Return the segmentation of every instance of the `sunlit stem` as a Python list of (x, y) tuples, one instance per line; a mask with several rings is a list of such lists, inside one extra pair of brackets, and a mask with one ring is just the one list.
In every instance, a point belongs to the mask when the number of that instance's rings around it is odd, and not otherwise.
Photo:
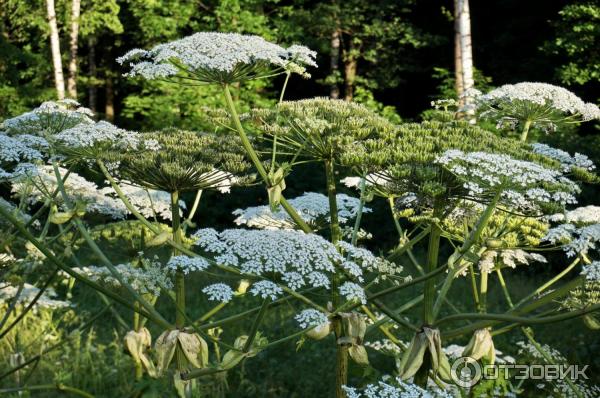
[[(182, 330), (185, 326), (185, 310), (186, 306), (185, 293), (185, 276), (182, 269), (178, 268), (175, 273), (175, 302), (176, 306), (175, 325), (177, 329)], [(172, 239), (177, 244), (181, 244), (182, 242), (180, 219), (179, 198), (179, 192), (175, 191), (171, 193)], [(176, 361), (178, 370), (185, 370), (187, 361), (186, 360), (183, 351), (178, 347), (176, 351)], [(172, 252), (172, 256), (177, 256), (180, 252), (174, 248)]]
[(198, 319), (198, 322), (204, 322), (211, 318), (212, 317), (227, 305), (227, 303), (225, 302), (221, 302), (215, 306), (210, 310), (203, 315)]
[(530, 129), (532, 122), (531, 120), (526, 120), (524, 123), (523, 129), (521, 133), (520, 139), (522, 142), (526, 142), (527, 140), (528, 133)]
[(483, 270), (480, 274), (480, 282), (479, 297), (480, 295), (479, 307), (478, 309), (480, 313), (485, 313), (487, 308), (487, 303), (488, 281), (488, 276), (489, 276), (488, 272), (483, 272)]
[(580, 258), (578, 257), (562, 271), (541, 286), (519, 301), (516, 305), (517, 307), (521, 305), (537, 295), (541, 293), (550, 287), (571, 271), (580, 261)]
[(359, 205), (352, 234), (351, 243), (354, 246), (356, 246), (358, 239), (358, 231), (359, 231), (363, 213), (365, 201), (365, 191), (366, 181), (365, 177), (362, 177), (359, 185), (360, 193)]
[[(134, 370), (135, 380), (138, 381), (142, 380), (143, 376), (143, 367), (141, 361), (134, 361)], [(138, 312), (134, 312), (133, 317), (133, 327), (136, 332), (139, 332), (141, 328), (140, 316)], [(139, 306), (139, 302), (136, 301), (134, 304), (134, 307), (139, 310), (140, 304)]]
[[(232, 122), (240, 137), (243, 146), (260, 176), (267, 185), (271, 184), (268, 174), (249, 140), (241, 123), (228, 85), (224, 83), (223, 89), (228, 109), (231, 115)], [(313, 231), (310, 227), (298, 214), (282, 195), (280, 201), (282, 207), (302, 230), (307, 233), (311, 233)]]

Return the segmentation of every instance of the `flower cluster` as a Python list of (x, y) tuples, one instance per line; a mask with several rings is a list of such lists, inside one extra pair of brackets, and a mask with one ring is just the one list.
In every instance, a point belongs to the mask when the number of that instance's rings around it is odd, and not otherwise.
[(221, 302), (226, 303), (232, 300), (234, 293), (231, 287), (223, 283), (214, 283), (216, 284), (209, 285), (203, 288), (202, 292), (207, 295), (209, 300), (213, 301), (217, 301)]
[[(146, 218), (153, 218), (158, 216), (165, 220), (172, 220), (171, 198), (169, 193), (162, 191), (138, 187), (126, 181), (121, 181), (119, 185), (121, 190), (127, 198), (130, 203)], [(117, 194), (110, 185), (99, 190), (99, 192), (120, 202), (118, 206), (123, 206), (120, 201), (116, 199)], [(178, 202), (180, 209), (186, 209), (186, 204), (182, 199)], [(126, 213), (130, 212), (125, 208)]]
[(355, 283), (351, 282), (344, 282), (340, 287), (340, 294), (348, 300), (351, 301), (356, 301), (366, 305), (367, 301), (366, 294), (361, 286)]
[(437, 197), (447, 203), (451, 203), (453, 198), (463, 198), (465, 190), (462, 183), (434, 160), (449, 150), (460, 150), (464, 152), (481, 151), (506, 154), (516, 159), (531, 160), (535, 157), (528, 146), (515, 141), (499, 137), (491, 132), (463, 121), (451, 121), (445, 122), (433, 120), (420, 123), (403, 123), (377, 137), (354, 143), (348, 150), (340, 155), (342, 163), (363, 171), (367, 177), (367, 187), (376, 194), (386, 197), (397, 198), (409, 192), (414, 193), (420, 207), (428, 208)]
[(581, 121), (600, 119), (600, 109), (595, 104), (586, 103), (574, 94), (564, 88), (545, 83), (531, 82), (520, 82), (522, 83), (504, 85), (476, 98), (476, 102), (482, 117), (490, 117), (502, 121), (513, 121), (519, 123), (529, 122), (550, 129), (555, 128), (554, 124), (558, 122)]
[(205, 259), (201, 257), (191, 257), (184, 255), (177, 255), (179, 256), (174, 256), (169, 259), (165, 267), (167, 269), (173, 272), (180, 270), (185, 274), (196, 271), (203, 271), (209, 267), (209, 262)]
[[(271, 282), (281, 283), (294, 291), (305, 286), (330, 288), (330, 274), (336, 271), (336, 265), (344, 266), (360, 277), (363, 269), (361, 264), (345, 258), (339, 253), (334, 245), (316, 234), (306, 234), (300, 231), (284, 230), (280, 231), (231, 229), (220, 232), (210, 229), (203, 229), (195, 232), (196, 243), (203, 251), (212, 255), (218, 264), (237, 268), (244, 274), (272, 279), (255, 283), (249, 292), (255, 295), (275, 297), (280, 293), (280, 288)], [(364, 300), (364, 294), (360, 285), (346, 286), (344, 293)]]
[(92, 117), (94, 116), (93, 112), (89, 109), (80, 106), (77, 101), (70, 99), (44, 102), (38, 107), (31, 111), (10, 119), (5, 120), (0, 126), (0, 129), (5, 131), (12, 135), (19, 134), (28, 134), (42, 136), (47, 136), (55, 134), (61, 131), (75, 126), (79, 124), (89, 124), (93, 123)]
[(548, 168), (533, 162), (515, 159), (507, 155), (495, 154), (483, 152), (473, 152), (467, 153), (457, 150), (449, 150), (437, 158), (435, 162), (442, 165), (464, 183), (463, 187), (469, 191), (468, 195), (477, 198), (492, 193), (502, 192), (502, 201), (509, 206), (525, 212), (543, 210), (553, 205), (563, 207), (568, 204), (577, 203), (574, 194), (579, 192), (579, 187), (573, 182), (565, 177), (561, 171)]
[[(0, 282), (0, 305), (8, 303), (18, 295), (18, 304), (25, 305), (29, 305), (41, 290), (31, 284), (25, 283), (22, 289), (19, 293), (19, 287), (8, 284), (4, 282)], [(72, 304), (67, 301), (53, 299), (57, 294), (51, 289), (46, 289), (41, 295), (35, 303), (34, 308), (45, 308), (54, 309), (68, 307)]]
[(313, 309), (305, 309), (295, 315), (294, 319), (298, 322), (299, 326), (303, 329), (314, 327), (327, 323), (328, 319), (327, 315), (320, 311)]
[(279, 296), (283, 294), (283, 290), (279, 286), (272, 282), (267, 280), (263, 280), (253, 284), (249, 291), (253, 296), (257, 296), (265, 299), (276, 300)]
[(188, 73), (192, 79), (212, 83), (231, 83), (264, 76), (271, 73), (276, 69), (287, 69), (293, 72), (305, 73), (304, 66), (316, 66), (315, 59), (316, 53), (303, 46), (293, 45), (287, 49), (257, 36), (233, 33), (199, 32), (182, 39), (158, 45), (150, 50), (134, 49), (116, 60), (121, 64), (127, 64), (132, 68), (127, 76), (141, 76), (147, 79), (152, 79), (172, 77), (183, 71)]
[(559, 221), (565, 221), (572, 224), (596, 224), (600, 223), (600, 206), (589, 205), (589, 206), (578, 207), (563, 214), (560, 213), (549, 216), (550, 221), (558, 222)]
[(562, 150), (550, 147), (546, 144), (538, 143), (533, 143), (532, 145), (533, 152), (556, 160), (561, 163), (564, 172), (569, 172), (575, 167), (580, 168), (584, 170), (591, 171), (596, 168), (593, 162), (585, 155), (576, 152), (573, 156)]
[(0, 132), (0, 179), (16, 178), (24, 174), (29, 170), (34, 167), (32, 163), (43, 159), (43, 154), (35, 147), (43, 144), (33, 145), (34, 141), (30, 139), (31, 135), (23, 135), (12, 137)]
[[(87, 211), (112, 217), (114, 219), (123, 219), (129, 212), (123, 203), (116, 196), (116, 192), (110, 187), (99, 188), (95, 183), (91, 182), (74, 172), (69, 172), (65, 169), (59, 167), (59, 172), (63, 181), (66, 193), (72, 201), (80, 201), (85, 203)], [(50, 198), (58, 188), (57, 180), (52, 166), (38, 166), (27, 174), (13, 181), (12, 191), (18, 195), (24, 197), (28, 204), (40, 202)], [(171, 219), (171, 212), (170, 195), (166, 192), (144, 189), (124, 183), (121, 187), (125, 195), (136, 209), (146, 217), (154, 217), (158, 215), (164, 219)], [(54, 200), (62, 204), (62, 197), (59, 193)], [(185, 203), (180, 201), (179, 206), (185, 208)]]
[(141, 134), (137, 132), (121, 129), (110, 123), (105, 121), (101, 121), (96, 123), (85, 123), (79, 124), (71, 128), (63, 130), (53, 137), (54, 141), (68, 153), (82, 153), (93, 158), (100, 151), (112, 150), (125, 151), (142, 149), (142, 148), (153, 151), (158, 151), (161, 147), (155, 139), (143, 139)]
[[(162, 288), (169, 289), (173, 287), (173, 283), (169, 277), (169, 272), (160, 265), (156, 260), (142, 259), (141, 264), (137, 265), (130, 263), (120, 264), (115, 266), (122, 279), (140, 294), (151, 294), (155, 296), (159, 296)], [(74, 268), (74, 270), (88, 277), (92, 280), (98, 282), (102, 282), (110, 286), (116, 287), (120, 287), (120, 283), (113, 275), (108, 268), (95, 266), (86, 266), (88, 267)]]
[(585, 276), (586, 281), (591, 281), (600, 282), (600, 261), (595, 261), (585, 266), (584, 266), (582, 270), (581, 274)]
[(452, 398), (453, 396), (450, 392), (442, 390), (436, 388), (431, 391), (426, 390), (414, 384), (409, 384), (402, 381), (400, 377), (393, 378), (390, 376), (384, 376), (381, 381), (376, 383), (367, 385), (364, 389), (360, 390), (346, 386), (342, 386), (348, 398), (380, 398), (384, 397), (395, 398)]
[[(259, 206), (243, 209), (237, 209), (232, 213), (238, 217), (233, 221), (238, 225), (245, 225), (256, 228), (273, 230), (276, 229), (294, 229), (297, 227), (295, 223), (287, 213), (282, 211), (272, 212), (270, 206)], [(314, 227), (320, 226), (322, 221), (329, 222), (329, 204), (328, 199), (325, 195), (313, 192), (308, 192), (299, 197), (289, 200), (289, 203), (308, 224)], [(344, 224), (357, 215), (360, 200), (344, 194), (339, 194), (336, 196), (338, 211), (338, 216), (340, 224)], [(363, 213), (371, 212), (371, 208), (363, 207)]]
[(593, 224), (581, 227), (578, 227), (572, 224), (561, 224), (554, 228), (550, 229), (544, 239), (544, 240), (554, 244), (562, 244), (567, 256), (572, 257), (580, 254), (587, 255), (588, 251), (596, 249), (596, 245), (600, 240), (600, 224)]
[(403, 267), (380, 257), (374, 255), (367, 249), (357, 247), (347, 242), (340, 241), (336, 245), (347, 258), (341, 265), (351, 276), (362, 282), (362, 276), (363, 272), (370, 272), (374, 273), (375, 277), (372, 282), (376, 283), (390, 279), (397, 284), (409, 280), (409, 278), (400, 277)]
[(499, 262), (503, 265), (514, 269), (519, 264), (527, 265), (531, 262), (537, 262), (546, 263), (547, 261), (544, 256), (536, 253), (530, 253), (520, 249), (509, 249), (500, 251), (490, 250), (485, 252), (481, 257), (478, 265), (481, 272), (490, 273), (494, 270), (497, 262)]

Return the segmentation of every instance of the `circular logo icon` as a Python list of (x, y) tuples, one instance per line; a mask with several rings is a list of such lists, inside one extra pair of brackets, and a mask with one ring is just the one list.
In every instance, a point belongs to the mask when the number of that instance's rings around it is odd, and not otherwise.
[(481, 365), (477, 361), (470, 357), (460, 357), (452, 364), (451, 373), (452, 380), (458, 385), (466, 388), (471, 387), (477, 383), (481, 378), (482, 372)]

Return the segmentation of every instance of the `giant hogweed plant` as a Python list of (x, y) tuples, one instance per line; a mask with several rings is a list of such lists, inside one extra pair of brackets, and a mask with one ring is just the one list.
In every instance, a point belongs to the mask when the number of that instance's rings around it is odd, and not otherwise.
[[(444, 344), (463, 335), (472, 338), (461, 354), (489, 364), (496, 360), (493, 336), (521, 327), (525, 336), (542, 356), (549, 356), (524, 325), (550, 323), (582, 316), (589, 327), (597, 327), (598, 265), (594, 246), (600, 238), (598, 218), (573, 215), (586, 210), (566, 210), (576, 204), (578, 181), (595, 182), (594, 165), (583, 155), (571, 155), (548, 147), (502, 138), (474, 124), (444, 116), (441, 120), (395, 125), (358, 104), (321, 98), (284, 102), (285, 87), (292, 74), (308, 75), (305, 68), (315, 66), (315, 53), (300, 45), (285, 48), (255, 36), (217, 33), (200, 33), (146, 50), (133, 50), (119, 59), (133, 77), (163, 80), (192, 87), (210, 84), (222, 88), (224, 109), (209, 111), (218, 129), (211, 133), (171, 129), (146, 133), (126, 131), (108, 123), (93, 121), (91, 113), (72, 101), (43, 104), (40, 108), (3, 123), (0, 176), (12, 189), (17, 203), (3, 202), (0, 212), (8, 223), (2, 238), (8, 261), (3, 273), (14, 275), (17, 286), (25, 285), (16, 276), (28, 269), (44, 269), (52, 275), (41, 283), (40, 293), (49, 287), (58, 270), (98, 292), (111, 309), (111, 300), (135, 312), (129, 326), (123, 343), (135, 362), (135, 379), (170, 377), (179, 396), (194, 396), (214, 374), (223, 373), (289, 340), (322, 339), (333, 333), (336, 349), (335, 396), (361, 396), (362, 391), (348, 386), (348, 357), (362, 366), (370, 366), (364, 340), (367, 328), (379, 330), (394, 348), (398, 358), (397, 374), (365, 389), (366, 397), (381, 391), (399, 396), (438, 396), (469, 393), (452, 380)], [(218, 231), (208, 228), (192, 231), (203, 190), (225, 191), (252, 183), (264, 184), (269, 205), (236, 210), (236, 224), (253, 228)], [(359, 247), (362, 215), (370, 210), (366, 203), (380, 197), (388, 202), (391, 220), (398, 232), (398, 245), (384, 258)], [(526, 297), (512, 297), (503, 275), (520, 265), (545, 262), (542, 252), (565, 249), (572, 263)], [(272, 109), (257, 109), (240, 116), (232, 91), (237, 84), (282, 74), (286, 76), (279, 103)], [(321, 164), (325, 171), (324, 194), (310, 193), (288, 201), (284, 193), (294, 167), (306, 161)], [(294, 318), (301, 329), (291, 335), (274, 337), (263, 325), (266, 314), (280, 304), (295, 302), (300, 308)], [(200, 289), (214, 307), (198, 319), (191, 319), (186, 308), (186, 278), (193, 272), (212, 280)], [(449, 292), (457, 278), (467, 278), (472, 286), (473, 312), (458, 311)], [(116, 237), (136, 249), (125, 262), (97, 244), (104, 237)], [(488, 286), (494, 280), (504, 289), (507, 311), (490, 314), (487, 303)], [(413, 286), (421, 286), (423, 293), (396, 309), (393, 294)], [(221, 336), (222, 329), (235, 321), (247, 326), (247, 333), (227, 343)], [(358, 199), (339, 193), (338, 172), (357, 175), (342, 182), (359, 189)], [(241, 299), (261, 301), (259, 306), (219, 319), (222, 308), (234, 311)], [(170, 301), (174, 315), (159, 312), (155, 304), (159, 295)], [(77, 253), (85, 245), (99, 263), (83, 264)], [(399, 262), (409, 259), (421, 275), (407, 276)], [(9, 314), (17, 311), (22, 287), (7, 301)], [(584, 120), (596, 118), (597, 109), (588, 103), (580, 113)], [(411, 320), (401, 312), (421, 304), (421, 317)], [(86, 167), (102, 184), (103, 188), (76, 173)], [(425, 264), (421, 264), (412, 249), (418, 245), (426, 248)], [(181, 200), (182, 192), (196, 192), (190, 209)], [(583, 397), (582, 386), (567, 382), (566, 390)], [(162, 329), (153, 344), (147, 321)], [(399, 329), (414, 334), (408, 345), (400, 340)], [(585, 264), (579, 275), (558, 286), (560, 280), (577, 272), (580, 263)], [(442, 241), (453, 249), (449, 257), (442, 259)], [(0, 327), (11, 329), (19, 320), (6, 324), (6, 316)], [(150, 254), (168, 248), (167, 258)]]

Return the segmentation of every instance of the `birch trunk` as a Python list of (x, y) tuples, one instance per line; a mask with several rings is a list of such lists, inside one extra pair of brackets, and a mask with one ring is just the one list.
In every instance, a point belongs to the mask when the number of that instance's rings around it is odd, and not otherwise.
[(55, 85), (57, 93), (58, 100), (64, 99), (65, 95), (65, 86), (62, 65), (60, 47), (58, 30), (56, 17), (55, 4), (54, 0), (46, 0), (47, 11), (47, 15), (50, 31), (50, 39), (52, 60), (53, 64)]
[(474, 86), (473, 55), (472, 57), (471, 25), (469, 5), (468, 0), (458, 0), (458, 22), (460, 38), (460, 49), (462, 65), (462, 73), (463, 95), (467, 94), (465, 97), (465, 104), (471, 103), (473, 99), (468, 96), (470, 91)]
[(454, 73), (455, 77), (455, 88), (457, 96), (460, 106), (465, 105), (462, 96), (464, 91), (463, 82), (463, 71), (462, 67), (461, 46), (461, 39), (459, 21), (459, 0), (454, 0), (454, 63), (455, 69)]
[(81, 3), (80, 0), (72, 0), (71, 17), (71, 25), (69, 47), (69, 55), (70, 55), (68, 68), (67, 91), (69, 97), (76, 99), (77, 97), (77, 85), (76, 81), (77, 73), (77, 63), (78, 41), (80, 10)]

